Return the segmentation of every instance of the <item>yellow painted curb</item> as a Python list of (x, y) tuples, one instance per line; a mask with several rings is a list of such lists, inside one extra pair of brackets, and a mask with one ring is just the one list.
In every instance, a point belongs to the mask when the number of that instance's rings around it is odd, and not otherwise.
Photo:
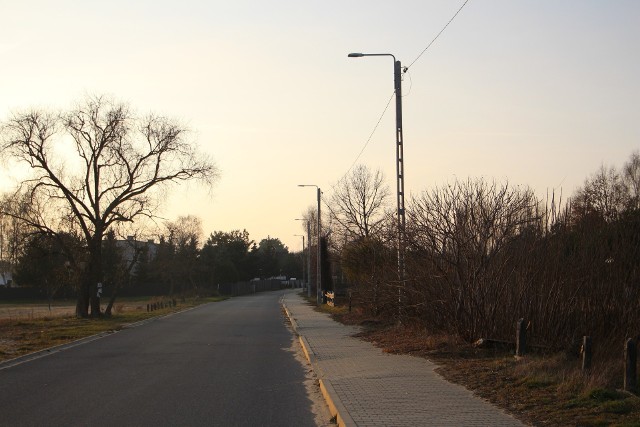
[(306, 339), (302, 336), (299, 336), (299, 340), (306, 358), (307, 360), (310, 364), (312, 363), (310, 354), (308, 348), (308, 343), (306, 343)]
[(340, 427), (347, 427), (356, 426), (355, 422), (348, 416), (348, 413), (344, 407), (342, 407), (341, 403), (336, 404), (331, 397), (332, 394), (336, 395), (335, 391), (332, 386), (330, 382), (326, 380), (319, 379), (320, 388), (323, 396), (329, 408), (331, 414), (336, 417), (336, 424)]
[(294, 331), (298, 334), (298, 338), (304, 354), (306, 358), (314, 370), (315, 370), (319, 380), (320, 389), (332, 416), (336, 417), (336, 422), (339, 427), (349, 427), (356, 426), (356, 424), (351, 418), (339, 399), (335, 403), (331, 396), (332, 395), (338, 397), (330, 381), (325, 379), (319, 379), (322, 375), (318, 366), (316, 366), (310, 346), (306, 338), (297, 331), (297, 324), (294, 319), (283, 300), (281, 300), (281, 303), (289, 320), (291, 321)]

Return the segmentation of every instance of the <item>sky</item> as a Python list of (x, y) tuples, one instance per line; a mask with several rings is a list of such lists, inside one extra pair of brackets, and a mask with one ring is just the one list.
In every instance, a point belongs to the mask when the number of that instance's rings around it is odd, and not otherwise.
[[(301, 249), (302, 222), (295, 220), (316, 203), (315, 188), (298, 188), (299, 183), (318, 185), (328, 200), (333, 187), (355, 162), (383, 171), (391, 189), (395, 191), (395, 114), (392, 104), (358, 159), (393, 92), (393, 63), (390, 57), (346, 58), (349, 52), (391, 53), (409, 68), (403, 79), (403, 117), (406, 197), (467, 177), (482, 177), (530, 187), (542, 198), (553, 189), (567, 197), (602, 165), (621, 167), (633, 151), (640, 150), (640, 1), (611, 0), (471, 0), (425, 53), (418, 57), (462, 5), (464, 0), (379, 1), (375, 0), (271, 1), (225, 0), (56, 1), (0, 0), (0, 121), (12, 112), (32, 107), (68, 108), (87, 94), (105, 94), (129, 103), (136, 111), (157, 113), (187, 124), (201, 150), (213, 158), (222, 175), (211, 190), (191, 183), (173, 189), (163, 205), (161, 216), (172, 220), (183, 214), (201, 217), (205, 236), (212, 232), (245, 229), (256, 242), (268, 236), (280, 238), (293, 252)], [(0, 173), (0, 192), (9, 190), (11, 170)]]

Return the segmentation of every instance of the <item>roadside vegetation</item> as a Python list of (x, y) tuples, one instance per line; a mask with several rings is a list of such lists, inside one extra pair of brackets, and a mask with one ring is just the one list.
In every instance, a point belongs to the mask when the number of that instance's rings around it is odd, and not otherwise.
[[(463, 384), (536, 425), (640, 425), (637, 388), (624, 383), (624, 349), (629, 340), (637, 345), (640, 335), (640, 154), (636, 151), (621, 168), (601, 165), (570, 198), (564, 198), (560, 189), (539, 197), (529, 188), (481, 178), (458, 179), (412, 196), (406, 204), (407, 225), (404, 235), (404, 276), (401, 281), (398, 269), (398, 221), (383, 179), (365, 167), (355, 168), (334, 187), (334, 195), (326, 199), (327, 209), (320, 246), (329, 248), (323, 259), (322, 287), (350, 299), (351, 315), (338, 315), (341, 320), (366, 326), (363, 336), (390, 352), (408, 353), (432, 358), (442, 365), (442, 375)], [(528, 352), (522, 359), (513, 358), (518, 320), (525, 328)], [(586, 336), (592, 344), (591, 367), (582, 371), (583, 341)], [(311, 282), (315, 294), (315, 239), (311, 244)], [(474, 348), (479, 339), (491, 348)], [(310, 210), (305, 218), (313, 225), (315, 220)]]

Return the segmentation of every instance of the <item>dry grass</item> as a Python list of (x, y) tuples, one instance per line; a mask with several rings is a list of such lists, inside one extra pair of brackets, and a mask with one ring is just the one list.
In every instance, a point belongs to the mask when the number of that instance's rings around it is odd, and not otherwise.
[[(0, 320), (27, 320), (60, 317), (67, 317), (75, 314), (76, 301), (71, 299), (54, 300), (51, 305), (46, 301), (18, 301), (0, 302)], [(122, 313), (124, 312), (146, 310), (146, 304), (160, 301), (161, 297), (146, 298), (132, 297), (118, 299), (112, 311)], [(108, 298), (103, 298), (102, 310), (104, 311), (107, 305)]]
[(350, 313), (343, 307), (330, 310), (336, 320), (348, 324), (362, 325), (363, 329), (359, 336), (390, 353), (405, 354), (428, 358), (439, 364), (438, 372), (452, 382), (461, 384), (527, 423), (538, 426), (611, 426), (640, 427), (640, 397), (616, 390), (622, 378), (621, 367), (594, 366), (591, 374), (585, 376), (579, 370), (579, 360), (562, 354), (544, 355), (531, 355), (517, 360), (509, 351), (477, 349), (450, 335), (432, 333), (415, 325), (386, 324), (378, 319), (365, 316), (356, 310)]

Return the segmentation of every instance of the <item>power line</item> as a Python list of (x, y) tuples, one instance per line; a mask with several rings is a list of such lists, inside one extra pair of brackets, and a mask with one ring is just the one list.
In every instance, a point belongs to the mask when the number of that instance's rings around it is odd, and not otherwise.
[[(348, 169), (338, 181), (338, 182), (345, 178), (360, 158), (369, 144), (381, 121), (386, 113), (395, 93), (395, 91), (389, 99), (382, 113), (368, 138), (356, 158)], [(427, 46), (407, 67), (403, 67), (403, 74), (407, 73), (408, 69), (416, 62), (420, 59), (420, 58), (434, 43), (446, 29), (462, 10), (469, 1), (470, 0), (465, 0), (464, 2), (447, 23)], [(411, 82), (411, 86), (409, 92), (411, 91), (412, 81)], [(398, 95), (402, 97), (402, 94)]]
[(373, 136), (381, 122), (381, 121), (386, 113), (393, 97), (395, 94), (395, 90), (389, 99), (382, 113), (373, 129), (364, 145), (359, 153), (356, 158), (348, 169), (338, 181), (341, 181), (352, 169), (359, 159), (370, 142)]
[(447, 23), (442, 29), (427, 46), (409, 65), (407, 69), (411, 67), (431, 46), (440, 36), (456, 17), (458, 15), (468, 2), (470, 0), (465, 0), (464, 2), (458, 10)]

